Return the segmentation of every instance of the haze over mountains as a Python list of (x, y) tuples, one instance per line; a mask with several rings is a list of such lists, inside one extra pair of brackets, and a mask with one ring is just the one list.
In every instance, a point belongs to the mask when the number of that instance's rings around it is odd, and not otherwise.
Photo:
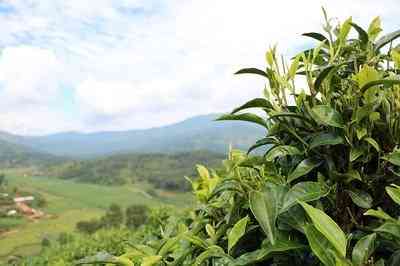
[(100, 156), (121, 153), (173, 153), (197, 150), (208, 150), (213, 152), (224, 153), (228, 150), (230, 144), (235, 148), (246, 149), (257, 140), (263, 137), (265, 131), (260, 127), (245, 122), (214, 121), (218, 114), (209, 114), (190, 118), (181, 122), (161, 127), (139, 130), (117, 131), (88, 133), (66, 132), (42, 136), (21, 136), (12, 134), (5, 132), (0, 132), (0, 153), (4, 146), (9, 148), (11, 144), (18, 148), (19, 151), (26, 149), (27, 152), (36, 151), (40, 153), (79, 158)]

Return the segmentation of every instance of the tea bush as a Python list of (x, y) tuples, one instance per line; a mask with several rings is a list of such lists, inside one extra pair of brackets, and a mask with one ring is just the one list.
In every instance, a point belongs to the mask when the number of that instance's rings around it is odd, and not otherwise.
[[(172, 216), (160, 218), (160, 229), (149, 232), (144, 229), (142, 243), (134, 243), (124, 254), (101, 253), (78, 260), (78, 264), (156, 265), (322, 265), (333, 266), (400, 265), (400, 222), (398, 218), (400, 199), (400, 77), (400, 48), (394, 47), (393, 41), (400, 36), (400, 30), (377, 39), (382, 30), (379, 18), (375, 18), (366, 30), (349, 19), (334, 27), (325, 13), (324, 33), (307, 33), (303, 35), (317, 40), (317, 45), (296, 55), (289, 64), (279, 57), (275, 47), (266, 52), (266, 69), (246, 68), (236, 74), (256, 74), (266, 79), (265, 97), (251, 100), (218, 120), (239, 120), (255, 123), (265, 128), (266, 136), (249, 148), (249, 153), (261, 146), (270, 145), (264, 156), (249, 156), (233, 149), (218, 171), (198, 165), (198, 178), (190, 181), (198, 203), (197, 209), (184, 216)], [(250, 108), (258, 108), (265, 116), (243, 111)]]
[(176, 220), (175, 216), (179, 217), (184, 216), (181, 210), (178, 214), (176, 208), (166, 207), (147, 210), (147, 218), (146, 223), (138, 227), (133, 231), (127, 227), (115, 228), (101, 228), (90, 234), (75, 233), (62, 233), (57, 237), (52, 239), (50, 243), (43, 248), (39, 255), (22, 258), (18, 256), (10, 257), (3, 265), (0, 261), (0, 265), (42, 266), (52, 266), (56, 265), (58, 266), (75, 265), (75, 262), (89, 255), (105, 251), (114, 256), (120, 256), (131, 251), (134, 245), (139, 245), (160, 239), (162, 238), (159, 228), (163, 228), (166, 221)]

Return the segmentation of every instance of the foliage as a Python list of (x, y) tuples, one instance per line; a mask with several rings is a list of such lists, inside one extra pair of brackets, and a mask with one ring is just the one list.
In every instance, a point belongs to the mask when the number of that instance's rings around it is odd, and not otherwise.
[(46, 153), (34, 150), (26, 146), (15, 143), (1, 139), (2, 137), (0, 132), (0, 165), (2, 168), (25, 167), (35, 166), (36, 167), (46, 167), (52, 164), (62, 162), (63, 158)]
[(93, 219), (85, 221), (80, 221), (76, 224), (76, 228), (79, 232), (88, 234), (92, 234), (102, 228), (102, 225), (100, 220), (98, 219), (94, 219), (93, 217)]
[[(103, 215), (105, 210), (113, 203), (118, 203), (124, 209), (133, 204), (140, 204), (153, 208), (168, 205), (185, 207), (189, 206), (193, 201), (193, 197), (188, 193), (164, 192), (157, 189), (152, 197), (146, 193), (153, 186), (146, 184), (134, 184), (123, 186), (106, 186), (91, 184), (86, 184), (49, 177), (34, 177), (18, 175), (8, 171), (6, 173), (10, 191), (5, 191), (11, 195), (11, 191), (13, 187), (22, 188), (29, 195), (41, 194), (47, 202), (46, 206), (38, 208), (46, 214), (46, 217), (37, 222), (31, 222), (23, 217), (13, 218), (0, 218), (0, 227), (6, 230), (13, 230), (8, 234), (0, 238), (0, 261), (3, 261), (11, 255), (19, 255), (24, 256), (36, 254), (40, 251), (40, 242), (44, 234), (50, 237), (53, 243), (60, 232), (72, 232), (75, 228), (76, 223), (83, 220), (88, 221), (92, 219), (97, 219)], [(11, 198), (8, 197), (8, 204), (14, 209), (14, 204)]]
[(4, 185), (5, 187), (6, 181), (6, 179), (4, 174), (2, 172), (0, 175), (0, 187), (1, 189)]
[[(233, 149), (220, 170), (211, 170), (201, 165), (197, 166), (198, 178), (190, 181), (198, 203), (197, 208), (183, 216), (171, 216), (167, 219), (159, 218), (164, 222), (159, 231), (151, 231), (144, 235), (141, 243), (131, 243), (132, 249), (121, 254), (104, 253), (91, 254), (76, 263), (83, 264), (110, 263), (120, 265), (231, 265), (235, 266), (254, 265), (300, 265), (359, 266), (399, 265), (400, 251), (400, 224), (398, 219), (400, 199), (399, 173), (400, 161), (400, 85), (397, 49), (392, 49), (392, 42), (400, 35), (400, 31), (378, 38), (381, 28), (379, 18), (374, 18), (367, 31), (354, 23), (351, 18), (333, 28), (324, 10), (325, 24), (325, 34), (306, 32), (305, 36), (318, 40), (317, 46), (295, 56), (290, 64), (279, 60), (274, 46), (266, 54), (267, 67), (263, 70), (252, 68), (240, 70), (238, 74), (257, 74), (268, 80), (264, 98), (254, 99), (237, 108), (230, 114), (222, 116), (219, 120), (236, 120), (252, 122), (265, 128), (267, 136), (250, 147), (250, 151), (266, 145), (271, 145), (264, 156), (249, 156)], [(242, 111), (249, 108), (259, 108), (266, 117)], [(350, 37), (352, 28), (358, 37)], [(303, 88), (300, 82), (299, 78), (306, 82)], [(390, 43), (389, 50), (384, 49)]]
[(116, 228), (120, 227), (123, 223), (124, 219), (124, 215), (122, 210), (120, 206), (119, 205), (114, 203), (110, 205), (105, 214), (100, 220), (102, 225), (106, 228)]
[(188, 183), (181, 181), (182, 176), (194, 174), (193, 169), (196, 163), (200, 163), (212, 166), (216, 166), (219, 161), (223, 159), (223, 155), (205, 151), (195, 151), (176, 154), (126, 154), (114, 155), (102, 158), (90, 160), (72, 161), (67, 161), (63, 163), (53, 165), (47, 169), (48, 175), (59, 177), (65, 179), (74, 179), (82, 182), (102, 184), (120, 185), (130, 182), (146, 181), (152, 183), (157, 188), (169, 190), (173, 190), (184, 191), (189, 189)]
[(147, 221), (148, 217), (148, 207), (144, 205), (139, 205), (135, 204), (128, 207), (127, 208), (125, 214), (126, 219), (125, 223), (127, 228), (133, 229), (143, 224)]
[(104, 215), (98, 219), (93, 219), (86, 221), (80, 221), (76, 224), (76, 228), (79, 232), (88, 234), (92, 234), (96, 232), (101, 229), (114, 228), (119, 228), (124, 225), (130, 229), (134, 229), (144, 224), (148, 219), (149, 208), (145, 205), (138, 205), (136, 204), (128, 206), (125, 211), (125, 217), (123, 211), (123, 210), (120, 206), (116, 204), (111, 204)]
[(94, 234), (90, 235), (83, 235), (74, 233), (65, 235), (64, 241), (52, 241), (51, 246), (43, 247), (40, 256), (28, 257), (21, 259), (11, 259), (6, 265), (42, 266), (49, 265), (58, 265), (60, 266), (73, 265), (75, 261), (80, 259), (89, 254), (100, 252), (102, 250), (108, 250), (111, 254), (120, 255), (129, 250), (126, 242), (127, 240), (134, 241), (136, 240), (136, 235), (125, 229), (108, 229), (106, 230), (100, 230)]
[(104, 254), (103, 250), (107, 250), (107, 256), (120, 256), (126, 253), (130, 253), (134, 250), (133, 245), (139, 245), (160, 239), (162, 238), (159, 228), (162, 228), (168, 231), (178, 222), (173, 222), (173, 226), (166, 226), (165, 221), (171, 222), (176, 220), (175, 216), (185, 216), (181, 213), (178, 214), (174, 209), (167, 207), (162, 208), (154, 208), (148, 210), (148, 218), (145, 224), (139, 227), (137, 230), (133, 231), (123, 227), (119, 228), (104, 228), (99, 230), (92, 234), (66, 233), (62, 233), (55, 239), (51, 240), (51, 245), (42, 248), (40, 255), (36, 256), (21, 258), (15, 257), (11, 258), (6, 265), (36, 266), (57, 265), (64, 266), (69, 265), (73, 265), (78, 261), (83, 259), (89, 254)]
[(78, 231), (83, 233), (92, 234), (99, 230), (103, 228), (120, 228), (123, 223), (124, 219), (124, 215), (122, 209), (119, 205), (114, 203), (110, 205), (103, 216), (98, 219), (92, 219), (88, 221), (81, 221), (76, 224), (76, 228)]
[[(320, 33), (308, 33), (304, 35), (318, 40), (318, 46), (296, 55), (290, 65), (278, 59), (275, 46), (266, 53), (267, 67), (263, 70), (252, 68), (240, 70), (238, 74), (254, 74), (263, 76), (268, 82), (264, 98), (254, 99), (237, 108), (230, 114), (222, 116), (219, 120), (237, 120), (251, 122), (266, 128), (266, 137), (250, 147), (250, 151), (265, 145), (272, 145), (262, 157), (248, 157), (236, 151), (232, 151), (223, 171), (211, 171), (201, 166), (197, 167), (199, 178), (191, 183), (200, 206), (192, 215), (191, 220), (177, 226), (175, 234), (167, 236), (156, 244), (137, 249), (137, 253), (112, 258), (120, 265), (311, 265), (345, 266), (382, 265), (393, 262), (398, 257), (400, 232), (396, 221), (391, 215), (397, 216), (397, 207), (389, 198), (400, 204), (399, 186), (388, 186), (397, 182), (400, 163), (400, 80), (398, 76), (398, 57), (394, 55), (396, 50), (389, 48), (388, 54), (382, 50), (384, 46), (400, 36), (398, 32), (377, 39), (381, 29), (379, 18), (374, 19), (366, 31), (349, 19), (333, 28), (324, 10), (326, 36)], [(266, 113), (266, 118), (252, 113), (242, 113), (247, 108), (257, 108)], [(387, 221), (382, 225), (378, 225), (376, 220), (370, 218), (371, 214)], [(96, 262), (103, 258), (94, 256), (84, 262)], [(358, 33), (358, 38), (349, 38), (351, 29)], [(307, 83), (306, 87), (300, 87), (300, 77)], [(381, 209), (366, 211), (379, 205)]]

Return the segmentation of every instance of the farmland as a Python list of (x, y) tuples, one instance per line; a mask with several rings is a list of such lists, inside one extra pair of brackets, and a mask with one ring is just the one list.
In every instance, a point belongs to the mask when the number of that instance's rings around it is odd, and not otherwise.
[[(43, 238), (55, 238), (59, 233), (72, 231), (78, 221), (96, 218), (104, 213), (104, 209), (113, 203), (118, 203), (121, 207), (125, 207), (131, 204), (143, 204), (147, 206), (155, 207), (164, 204), (182, 206), (190, 201), (191, 197), (188, 193), (176, 193), (153, 190), (151, 186), (147, 184), (143, 184), (119, 186), (103, 186), (91, 184), (84, 184), (61, 180), (48, 177), (24, 177), (13, 172), (7, 174), (8, 186), (15, 187), (34, 193), (40, 193), (45, 199), (47, 203), (43, 210), (46, 213), (51, 215), (51, 218), (46, 218), (33, 222), (22, 219), (2, 219), (2, 223), (17, 223), (14, 228), (0, 238), (0, 259), (13, 254), (24, 255), (30, 255), (40, 251), (40, 243)], [(151, 195), (146, 191), (152, 191)]]

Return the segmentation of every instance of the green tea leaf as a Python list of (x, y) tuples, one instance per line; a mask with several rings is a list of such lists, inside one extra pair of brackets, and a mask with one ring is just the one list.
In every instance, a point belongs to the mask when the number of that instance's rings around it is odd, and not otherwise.
[(254, 108), (265, 108), (270, 109), (268, 108), (273, 108), (272, 104), (267, 100), (263, 98), (256, 98), (252, 100), (251, 100), (239, 107), (234, 109), (231, 113), (232, 115), (236, 113), (245, 109)]
[(382, 85), (387, 88), (392, 86), (394, 85), (398, 85), (400, 84), (400, 80), (395, 80), (387, 79), (381, 80), (383, 79), (377, 79), (379, 80), (374, 80), (366, 82), (361, 88), (361, 92), (365, 92), (366, 91), (370, 88), (376, 86)]
[(358, 25), (354, 23), (351, 23), (351, 24), (358, 33), (359, 37), (360, 40), (363, 46), (364, 46), (368, 43), (369, 39), (368, 34), (365, 30)]
[(394, 201), (398, 204), (400, 205), (400, 188), (398, 187), (390, 186), (392, 187), (387, 186), (386, 189), (386, 191), (393, 201)]
[(338, 253), (343, 257), (347, 256), (346, 255), (347, 239), (344, 233), (338, 225), (326, 214), (322, 211), (304, 202), (300, 202), (300, 203), (307, 213), (311, 219), (316, 229), (324, 235), (335, 248)]
[(233, 227), (228, 235), (228, 254), (231, 250), (245, 233), (246, 231), (246, 227), (249, 220), (248, 216), (245, 216), (245, 217), (239, 220)]
[(395, 68), (400, 68), (400, 51), (393, 49), (392, 49), (390, 53), (392, 59), (395, 65)]
[(378, 112), (372, 112), (369, 116), (370, 121), (373, 122), (378, 121), (380, 118), (380, 113)]
[[(151, 256), (143, 258), (143, 260), (141, 264), (141, 266), (153, 266), (158, 264), (158, 262), (160, 262), (162, 258), (163, 257), (159, 256), (153, 255), (155, 256)], [(133, 266), (133, 264), (131, 265)]]
[(237, 74), (254, 74), (263, 76), (269, 78), (269, 76), (265, 71), (255, 68), (245, 68), (240, 70), (234, 73)]
[(227, 255), (221, 247), (214, 245), (215, 246), (210, 246), (208, 249), (203, 252), (198, 256), (193, 264), (195, 266), (199, 266), (203, 264), (203, 262), (209, 258), (214, 257), (223, 257), (229, 259), (227, 260), (231, 260), (230, 256)]
[(373, 113), (373, 108), (374, 108), (373, 104), (367, 104), (363, 106), (358, 108), (357, 109), (355, 116), (353, 120), (353, 122), (355, 122), (359, 123), (363, 119), (368, 116), (372, 111)]
[(284, 145), (280, 145), (272, 148), (266, 153), (265, 157), (267, 161), (272, 161), (276, 158), (286, 156), (290, 156), (297, 155), (301, 154), (300, 150), (293, 146)]
[(329, 191), (328, 187), (318, 182), (305, 181), (307, 182), (302, 182), (295, 185), (291, 188), (285, 196), (282, 208), (279, 213), (282, 213), (290, 209), (294, 205), (298, 204), (298, 201), (307, 202), (314, 201), (319, 199), (328, 195)]
[(329, 75), (335, 71), (337, 70), (338, 66), (336, 65), (330, 65), (332, 66), (328, 66), (322, 70), (315, 81), (314, 86), (315, 90), (318, 91), (319, 91), (320, 87), (325, 79)]
[(272, 244), (275, 244), (276, 239), (275, 236), (275, 222), (277, 214), (276, 213), (275, 206), (273, 206), (275, 202), (271, 202), (267, 201), (265, 197), (262, 193), (257, 191), (254, 191), (250, 193), (249, 201), (250, 199), (250, 207), (252, 212)]
[(351, 170), (350, 170), (346, 173), (341, 175), (345, 178), (345, 182), (347, 183), (350, 183), (351, 181), (356, 180), (362, 181), (362, 179), (358, 171), (353, 169)]
[(266, 128), (268, 127), (266, 121), (257, 115), (250, 113), (245, 113), (241, 114), (235, 114), (237, 115), (229, 114), (223, 115), (216, 119), (216, 121), (233, 120), (244, 121), (254, 123), (262, 126)]
[(330, 242), (329, 242), (313, 225), (309, 224), (305, 226), (304, 231), (312, 251), (319, 259), (325, 266), (336, 266), (335, 258), (329, 250), (334, 250), (334, 248)]
[[(381, 75), (380, 72), (373, 67), (372, 66), (364, 65), (357, 74), (353, 76), (353, 80), (355, 80), (358, 84), (361, 89), (361, 92), (365, 92), (366, 89), (373, 86), (366, 87), (367, 84), (372, 82), (376, 82), (381, 79)], [(372, 85), (374, 86), (379, 85), (380, 83), (376, 84)]]
[(340, 136), (332, 133), (319, 133), (318, 135), (314, 136), (311, 140), (310, 147), (308, 148), (312, 149), (316, 148), (315, 147), (327, 145), (335, 145), (342, 144), (344, 143), (344, 139)]
[(300, 177), (305, 175), (312, 171), (314, 168), (318, 167), (321, 163), (321, 161), (318, 161), (314, 159), (305, 159), (298, 164), (292, 173), (288, 176), (287, 181), (289, 183)]
[(184, 234), (183, 237), (184, 238), (193, 244), (204, 249), (206, 249), (210, 246), (209, 245), (206, 241), (201, 238), (194, 235), (190, 233), (186, 233), (188, 234)]
[(393, 164), (397, 166), (400, 166), (400, 150), (397, 150), (381, 158), (388, 161)]
[(272, 137), (267, 137), (260, 140), (256, 141), (256, 143), (249, 148), (247, 152), (247, 154), (248, 154), (255, 149), (259, 147), (271, 144), (277, 144), (277, 139)]
[(378, 50), (387, 44), (388, 44), (396, 39), (400, 37), (400, 30), (397, 30), (393, 32), (382, 37), (377, 41), (376, 41), (375, 45), (375, 49)]
[(350, 162), (352, 162), (356, 160), (362, 155), (364, 154), (364, 150), (363, 149), (359, 147), (354, 147), (356, 148), (351, 148), (350, 151)]
[(356, 130), (357, 138), (360, 140), (367, 135), (367, 129), (365, 128), (361, 128)]
[(271, 68), (274, 64), (275, 51), (275, 47), (271, 49), (266, 52), (265, 57), (266, 61)]
[(377, 234), (373, 233), (362, 238), (357, 242), (353, 249), (352, 254), (352, 262), (356, 265), (362, 266), (366, 264), (367, 261), (374, 251), (375, 249), (375, 243), (376, 235)]
[(352, 22), (352, 17), (350, 17), (341, 25), (340, 30), (339, 36), (338, 38), (343, 45), (346, 40), (352, 26), (351, 24)]
[(368, 137), (363, 139), (370, 144), (377, 152), (380, 152), (380, 149), (379, 144), (372, 138)]
[(288, 79), (294, 79), (295, 76), (299, 66), (299, 62), (301, 55), (298, 55), (292, 62), (290, 67), (288, 71)]
[(344, 126), (343, 120), (339, 112), (327, 105), (316, 105), (318, 106), (314, 106), (311, 110), (311, 114), (315, 120), (321, 124), (340, 128), (343, 128)]
[(216, 234), (215, 231), (215, 230), (210, 224), (206, 224), (205, 228), (208, 235), (211, 239), (214, 239)]
[(231, 265), (234, 266), (248, 266), (257, 264), (267, 260), (272, 256), (276, 254), (284, 253), (295, 250), (305, 248), (305, 246), (294, 241), (286, 240), (278, 240), (275, 245), (271, 245), (270, 243), (263, 245), (262, 248), (251, 252), (248, 252), (235, 259)]
[(350, 190), (348, 190), (346, 191), (350, 197), (352, 199), (353, 203), (362, 208), (367, 209), (371, 208), (373, 199), (372, 199), (371, 195), (366, 192), (362, 190), (354, 189)]
[(371, 209), (364, 213), (365, 216), (370, 216), (385, 220), (393, 220), (393, 218), (382, 210), (383, 209), (378, 208), (378, 210), (375, 210)]
[(204, 180), (208, 180), (210, 179), (210, 175), (208, 170), (205, 166), (201, 165), (196, 165), (197, 170), (200, 178)]
[(301, 35), (312, 38), (319, 41), (329, 43), (328, 39), (324, 36), (322, 34), (313, 32), (308, 32), (310, 33), (304, 33)]
[(373, 40), (377, 39), (376, 38), (382, 30), (381, 26), (381, 22), (380, 17), (375, 17), (370, 24), (368, 29), (368, 33), (369, 39)]
[(100, 252), (96, 254), (96, 255), (84, 258), (76, 262), (75, 265), (90, 264), (109, 263), (121, 266), (134, 266), (133, 262), (131, 261), (127, 258), (114, 256), (106, 252)]
[(287, 189), (283, 186), (271, 184), (268, 184), (263, 192), (255, 191), (250, 192), (249, 199), (250, 208), (253, 214), (271, 243), (273, 245), (276, 243), (277, 237), (276, 221), (279, 210), (282, 205), (283, 197), (287, 193)]
[(310, 123), (310, 121), (303, 115), (297, 113), (287, 112), (276, 112), (272, 113), (272, 111), (269, 115), (268, 119), (270, 120), (273, 119), (283, 117), (291, 118), (295, 118), (300, 119), (306, 122)]
[(165, 256), (181, 239), (181, 237), (173, 237), (171, 238), (170, 238), (162, 245), (157, 253), (157, 254), (161, 256)]
[(397, 222), (393, 222), (389, 221), (390, 222), (386, 222), (382, 225), (374, 230), (376, 232), (380, 233), (384, 233), (389, 234), (395, 237), (400, 239), (400, 226)]

